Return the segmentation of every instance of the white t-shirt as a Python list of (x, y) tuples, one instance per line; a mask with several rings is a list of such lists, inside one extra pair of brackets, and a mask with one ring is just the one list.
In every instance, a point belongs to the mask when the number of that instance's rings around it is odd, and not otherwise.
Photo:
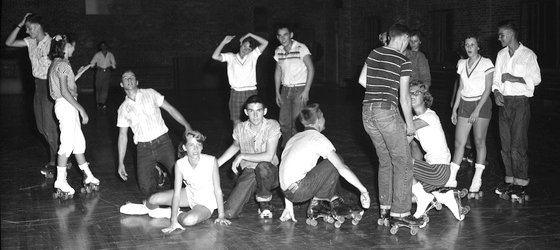
[(216, 159), (214, 156), (204, 154), (200, 154), (200, 159), (198, 164), (194, 169), (188, 161), (188, 157), (184, 157), (178, 160), (177, 161), (176, 165), (182, 173), (183, 181), (186, 185), (185, 189), (187, 194), (189, 205), (192, 208), (197, 205), (203, 205), (211, 211), (217, 208), (217, 201), (215, 197), (214, 191), (213, 172)]
[(257, 85), (256, 76), (256, 69), (257, 61), (261, 53), (258, 47), (243, 58), (240, 57), (238, 53), (222, 53), (222, 62), (227, 62), (227, 69), (228, 79), (231, 86), (234, 90), (239, 91), (255, 90)]
[(485, 88), (486, 75), (490, 73), (494, 72), (494, 66), (491, 60), (487, 58), (480, 56), (478, 60), (471, 66), (468, 65), (468, 59), (460, 59), (457, 64), (457, 74), (459, 74), (463, 84), (463, 88), (461, 92), (461, 96), (463, 100), (470, 101), (475, 101), (481, 99), (483, 93)]
[(325, 158), (330, 152), (335, 150), (333, 144), (321, 133), (315, 130), (306, 130), (296, 134), (288, 141), (282, 154), (279, 172), (280, 185), (282, 190), (286, 190), (291, 184), (304, 178), (308, 172), (316, 166), (319, 157)]
[(422, 147), (426, 152), (424, 157), (426, 162), (430, 164), (449, 164), (451, 160), (451, 156), (450, 151), (447, 146), (445, 135), (441, 125), (440, 120), (436, 113), (432, 109), (427, 109), (425, 113), (417, 116), (414, 116), (413, 119), (420, 119), (426, 122), (429, 125), (419, 129), (416, 132), (415, 138), (420, 141)]

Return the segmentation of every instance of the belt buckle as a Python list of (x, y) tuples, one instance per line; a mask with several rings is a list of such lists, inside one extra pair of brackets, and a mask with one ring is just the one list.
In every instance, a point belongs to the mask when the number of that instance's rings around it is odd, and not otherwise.
[(289, 191), (293, 193), (295, 193), (299, 187), (297, 182), (293, 183), (288, 187), (288, 189)]

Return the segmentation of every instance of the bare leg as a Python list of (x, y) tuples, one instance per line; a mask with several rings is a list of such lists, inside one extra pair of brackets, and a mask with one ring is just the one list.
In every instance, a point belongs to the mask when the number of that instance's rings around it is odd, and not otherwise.
[[(154, 194), (149, 197), (146, 203), (146, 207), (150, 208), (148, 209), (153, 209), (157, 208), (162, 205), (167, 206), (171, 206), (172, 201), (174, 192), (173, 188), (169, 190), (160, 192)], [(185, 189), (181, 188), (180, 200), (179, 205), (181, 207), (187, 207), (189, 206), (187, 194)]]
[(211, 216), (211, 212), (209, 209), (202, 205), (195, 205), (189, 212), (180, 214), (178, 218), (179, 223), (183, 226), (192, 226), (197, 224), (210, 218)]
[(458, 117), (457, 126), (456, 124), (455, 141), (455, 150), (453, 155), (452, 162), (458, 165), (461, 164), (464, 152), (464, 148), (472, 126), (473, 125), (469, 123), (467, 118), (462, 117)]

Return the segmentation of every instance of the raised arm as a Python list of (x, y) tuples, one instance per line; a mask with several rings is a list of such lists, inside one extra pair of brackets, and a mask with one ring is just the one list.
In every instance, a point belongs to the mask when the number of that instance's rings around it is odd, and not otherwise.
[(214, 60), (222, 62), (223, 60), (223, 56), (221, 55), (221, 51), (222, 51), (224, 46), (230, 42), (236, 36), (226, 36), (220, 43), (213, 53), (212, 57)]
[(11, 47), (26, 47), (27, 45), (25, 41), (23, 40), (16, 40), (16, 38), (22, 28), (24, 28), (27, 17), (32, 14), (30, 13), (26, 13), (26, 14), (21, 22), (14, 29), (10, 34), (6, 40), (4, 45)]
[(240, 40), (240, 43), (242, 43), (244, 39), (248, 37), (252, 37), (254, 39), (260, 44), (258, 47), (261, 52), (263, 52), (266, 48), (268, 45), (268, 41), (265, 39), (257, 35), (251, 33), (247, 33), (247, 34), (243, 36)]
[(190, 125), (181, 114), (178, 110), (177, 110), (170, 104), (165, 100), (164, 100), (162, 105), (161, 107), (165, 110), (179, 123), (183, 126), (185, 127), (185, 131), (189, 131), (192, 130)]

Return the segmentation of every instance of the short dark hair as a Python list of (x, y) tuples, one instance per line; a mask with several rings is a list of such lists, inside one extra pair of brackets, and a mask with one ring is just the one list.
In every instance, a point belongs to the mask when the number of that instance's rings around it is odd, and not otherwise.
[(97, 45), (98, 50), (101, 50), (101, 47), (104, 43), (108, 48), (108, 44), (104, 41), (100, 41)]
[(467, 34), (464, 38), (462, 42), (463, 48), (466, 40), (470, 38), (471, 38), (475, 39), (480, 50), (482, 50), (482, 44), (481, 46), (482, 41), (478, 33), (476, 32), (469, 32), (471, 33), (467, 33)]
[(517, 40), (519, 38), (518, 34), (519, 35), (517, 26), (513, 20), (506, 20), (498, 24), (498, 29), (507, 29), (511, 30), (514, 34), (514, 36)]
[(305, 126), (308, 126), (314, 124), (319, 118), (323, 116), (323, 114), (320, 108), (320, 105), (316, 103), (312, 103), (305, 106), (302, 110), (299, 115), (300, 122)]
[(192, 136), (197, 141), (202, 144), (205, 142), (206, 138), (207, 137), (200, 132), (195, 130), (191, 130), (189, 131), (185, 131), (182, 142), (179, 145), (177, 152), (178, 158), (182, 158), (187, 155), (186, 148), (187, 138), (189, 135)]
[(411, 32), (410, 31), (408, 27), (404, 25), (399, 23), (394, 23), (389, 29), (389, 35), (392, 41), (395, 37), (398, 37), (403, 35), (407, 35)]
[(28, 22), (32, 24), (36, 24), (40, 25), (44, 32), (45, 30), (46, 32), (46, 28), (43, 17), (39, 15), (30, 14), (26, 19), (25, 22)]
[(410, 82), (410, 87), (417, 86), (418, 86), (420, 90), (423, 94), (423, 100), (426, 107), (426, 108), (430, 108), (432, 106), (433, 102), (433, 97), (429, 91), (427, 86), (423, 83), (419, 81), (414, 81)]
[(266, 108), (266, 106), (263, 100), (260, 96), (256, 95), (251, 95), (246, 101), (244, 105), (244, 109), (246, 109), (248, 105), (254, 103), (258, 103), (263, 105), (263, 108)]
[(280, 29), (284, 29), (284, 28), (288, 30), (289, 33), (293, 32), (293, 26), (289, 24), (284, 23), (282, 24), (277, 25), (275, 30), (277, 34)]
[(244, 39), (241, 44), (245, 44), (244, 43), (248, 42), (251, 49), (255, 49), (258, 45), (258, 43), (255, 39), (251, 37), (248, 37)]
[(74, 42), (75, 42), (71, 35), (61, 34), (57, 35), (52, 38), (51, 43), (50, 50), (48, 55), (51, 60), (53, 60), (56, 58), (63, 58), (65, 57), (65, 53), (64, 51), (66, 44), (70, 44)]

